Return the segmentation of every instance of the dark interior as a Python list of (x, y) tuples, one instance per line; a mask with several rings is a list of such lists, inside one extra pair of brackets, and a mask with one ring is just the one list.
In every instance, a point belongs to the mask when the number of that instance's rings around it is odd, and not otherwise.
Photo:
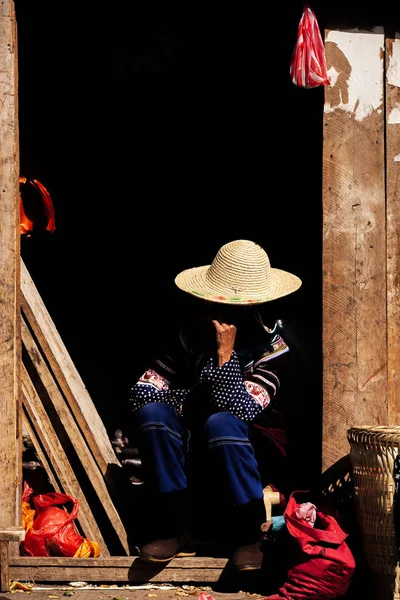
[[(121, 2), (115, 5), (82, 4), (77, 8), (65, 3), (17, 0), (19, 87), (20, 175), (37, 178), (49, 189), (55, 209), (56, 231), (51, 234), (39, 229), (22, 242), (21, 254), (66, 346), (110, 434), (118, 427), (124, 428), (128, 390), (145, 368), (161, 326), (178, 311), (173, 277), (183, 269), (209, 263), (222, 243), (241, 238), (257, 241), (268, 251), (272, 266), (295, 272), (304, 282), (301, 290), (276, 306), (277, 316), (295, 323), (302, 360), (294, 387), (293, 418), (304, 483), (320, 472), (322, 396), (322, 166), (323, 88), (300, 89), (290, 81), (289, 66), (304, 3), (267, 5), (207, 5), (141, 2)], [(321, 31), (333, 24), (379, 25), (383, 16), (362, 11), (348, 3), (313, 3)]]

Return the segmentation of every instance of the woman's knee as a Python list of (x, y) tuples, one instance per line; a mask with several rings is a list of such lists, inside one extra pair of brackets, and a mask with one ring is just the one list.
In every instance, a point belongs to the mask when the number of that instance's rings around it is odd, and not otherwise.
[(248, 425), (230, 413), (228, 412), (218, 412), (220, 413), (215, 413), (208, 418), (205, 424), (205, 430), (209, 438), (224, 436), (229, 436), (233, 435), (242, 437), (243, 435), (247, 436), (248, 432)]
[(177, 414), (175, 409), (162, 403), (153, 402), (145, 405), (138, 410), (136, 417), (136, 425), (140, 426), (146, 423), (151, 422), (168, 423), (172, 419), (176, 418)]

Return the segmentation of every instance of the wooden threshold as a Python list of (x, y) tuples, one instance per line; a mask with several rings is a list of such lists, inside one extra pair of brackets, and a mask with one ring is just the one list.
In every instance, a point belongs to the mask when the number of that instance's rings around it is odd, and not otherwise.
[(126, 556), (116, 556), (112, 557), (83, 559), (79, 558), (53, 557), (9, 557), (9, 576), (11, 580), (35, 582), (71, 582), (75, 581), (113, 583), (121, 582), (132, 583), (156, 582), (160, 583), (197, 582), (218, 582), (228, 562), (228, 558), (199, 557), (183, 558), (176, 558), (167, 563), (157, 565), (143, 562), (138, 557)]

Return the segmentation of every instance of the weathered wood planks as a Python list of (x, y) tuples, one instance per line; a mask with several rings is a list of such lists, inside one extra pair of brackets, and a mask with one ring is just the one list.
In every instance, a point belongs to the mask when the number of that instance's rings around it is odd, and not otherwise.
[(33, 443), (37, 449), (38, 453), (44, 455), (49, 462), (43, 463), (48, 475), (54, 486), (55, 490), (69, 495), (77, 499), (80, 504), (77, 525), (79, 524), (80, 533), (90, 540), (98, 542), (103, 556), (109, 556), (109, 551), (98, 526), (96, 520), (73, 470), (63, 446), (58, 437), (51, 421), (30, 378), (25, 366), (23, 366), (23, 404), (27, 427), (34, 431)]
[(163, 565), (146, 564), (137, 557), (119, 557), (83, 559), (79, 558), (56, 558), (12, 557), (9, 564), (9, 571), (12, 579), (22, 581), (49, 582), (53, 581), (62, 582), (78, 581), (95, 582), (155, 582), (215, 582), (219, 580), (224, 569), (228, 563), (228, 559), (208, 557), (176, 558)]
[(18, 258), (20, 254), (19, 210), (19, 141), (18, 120), (17, 49), (16, 24), (13, 0), (1, 0), (0, 5), (0, 121), (1, 142), (0, 163), (0, 297), (0, 477), (2, 484), (0, 490), (0, 526), (12, 526), (20, 524), (21, 514), (22, 438), (20, 412), (20, 306), (19, 302), (20, 264)]
[[(104, 477), (87, 443), (84, 433), (80, 428), (50, 368), (50, 363), (28, 325), (24, 314), (21, 323), (21, 332), (23, 347), (23, 379), (24, 409), (30, 417), (31, 427), (35, 424), (41, 440), (52, 460), (52, 466), (64, 492), (77, 497), (82, 504), (81, 524), (88, 538), (99, 543), (104, 555), (110, 554), (110, 541), (105, 539), (101, 532), (100, 521), (110, 532), (110, 526), (114, 533), (112, 547), (120, 546), (120, 553), (129, 554), (127, 533), (112, 499)], [(96, 511), (96, 518), (92, 515)]]
[(399, 361), (400, 353), (400, 282), (399, 278), (400, 270), (400, 204), (399, 200), (400, 188), (400, 62), (400, 46), (399, 33), (386, 36), (385, 45), (386, 51), (385, 56), (386, 72), (385, 83), (386, 145), (386, 217), (387, 239), (387, 340), (388, 362), (388, 425), (400, 425), (400, 365)]
[(322, 464), (323, 471), (349, 452), (346, 432), (351, 426), (365, 424), (386, 424), (388, 420), (386, 303), (386, 259), (384, 63), (384, 33), (382, 27), (369, 31), (348, 30), (350, 31), (329, 30), (325, 32), (325, 45), (328, 71), (331, 79), (331, 86), (325, 88), (325, 99), (323, 129), (323, 432)]

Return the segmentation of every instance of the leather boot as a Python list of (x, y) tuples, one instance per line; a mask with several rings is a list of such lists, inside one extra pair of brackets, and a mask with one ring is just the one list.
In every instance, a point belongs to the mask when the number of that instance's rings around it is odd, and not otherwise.
[(160, 563), (167, 562), (176, 557), (192, 557), (196, 555), (196, 553), (190, 546), (190, 536), (187, 532), (181, 535), (168, 538), (160, 538), (146, 544), (139, 550), (139, 557), (146, 562)]
[(257, 500), (253, 500), (244, 505), (234, 509), (234, 519), (233, 524), (234, 531), (237, 531), (237, 547), (231, 558), (231, 564), (236, 571), (244, 571), (257, 570), (262, 568), (264, 558), (261, 526), (266, 520), (266, 512), (263, 498)]
[(150, 538), (139, 550), (139, 557), (146, 562), (153, 562), (158, 563), (167, 562), (176, 557), (191, 556), (195, 556), (196, 552), (190, 547), (189, 518), (188, 520), (187, 490), (179, 490), (181, 491), (161, 494), (154, 498), (155, 502), (153, 510), (154, 515), (150, 534)]

